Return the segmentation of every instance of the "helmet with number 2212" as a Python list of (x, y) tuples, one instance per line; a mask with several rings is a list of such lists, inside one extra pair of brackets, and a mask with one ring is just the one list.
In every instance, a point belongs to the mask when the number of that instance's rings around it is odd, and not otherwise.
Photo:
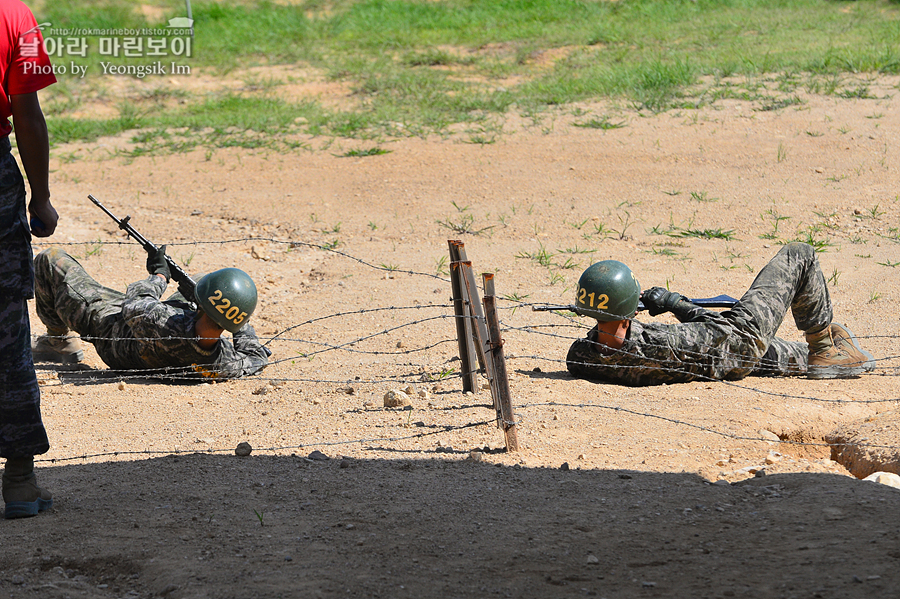
[(200, 309), (219, 326), (232, 333), (236, 332), (244, 326), (256, 308), (258, 296), (256, 286), (248, 274), (238, 268), (226, 268), (209, 273), (198, 282), (196, 288), (196, 298)]

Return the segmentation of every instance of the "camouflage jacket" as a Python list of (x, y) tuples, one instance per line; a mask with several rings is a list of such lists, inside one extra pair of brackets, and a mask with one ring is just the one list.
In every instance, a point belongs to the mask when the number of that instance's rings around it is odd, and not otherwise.
[(260, 344), (253, 328), (248, 324), (233, 335), (233, 339), (221, 338), (211, 350), (205, 350), (197, 343), (195, 329), (199, 314), (195, 305), (185, 301), (177, 294), (165, 302), (159, 300), (168, 285), (161, 277), (152, 276), (128, 286), (121, 308), (121, 338), (109, 340), (92, 340), (102, 360), (112, 368), (126, 370), (138, 368), (164, 371), (167, 375), (182, 374), (189, 378), (229, 379), (258, 373), (266, 366), (271, 352)]
[(738, 380), (749, 375), (768, 376), (786, 376), (803, 374), (806, 370), (807, 344), (773, 338), (768, 347), (755, 335), (747, 333), (747, 323), (740, 323), (738, 316), (730, 311), (716, 312), (682, 302), (677, 315), (682, 322), (677, 324), (642, 323), (636, 320), (631, 321), (623, 347), (618, 350), (609, 350), (597, 342), (597, 327), (591, 330), (587, 337), (574, 341), (567, 355), (567, 369), (576, 377), (600, 380), (633, 386), (646, 386), (700, 380)]

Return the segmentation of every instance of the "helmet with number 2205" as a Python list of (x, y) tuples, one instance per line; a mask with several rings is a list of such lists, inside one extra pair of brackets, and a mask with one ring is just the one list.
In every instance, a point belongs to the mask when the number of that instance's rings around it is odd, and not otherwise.
[(199, 308), (212, 320), (219, 326), (232, 333), (236, 332), (244, 326), (256, 308), (258, 296), (256, 286), (248, 274), (238, 268), (226, 268), (209, 273), (198, 282), (196, 288), (196, 297)]
[(579, 280), (576, 292), (576, 312), (580, 315), (592, 317), (599, 321), (612, 321), (632, 318), (636, 312), (641, 292), (638, 281), (628, 266), (616, 260), (605, 260), (592, 265), (584, 271)]

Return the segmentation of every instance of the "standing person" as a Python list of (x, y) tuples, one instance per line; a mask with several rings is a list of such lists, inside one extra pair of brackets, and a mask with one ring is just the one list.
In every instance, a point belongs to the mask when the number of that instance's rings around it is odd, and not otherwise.
[[(874, 369), (875, 363), (871, 354), (862, 350), (855, 337), (847, 328), (832, 321), (832, 306), (824, 278), (813, 247), (802, 242), (785, 245), (759, 273), (750, 288), (731, 309), (720, 313), (701, 308), (678, 294), (656, 286), (642, 293), (636, 278), (626, 265), (610, 259), (590, 266), (580, 278), (576, 300), (578, 313), (597, 319), (598, 323), (585, 338), (574, 341), (568, 353), (567, 366), (573, 376), (635, 386), (643, 386), (699, 380), (737, 380), (749, 376), (793, 376), (805, 374), (812, 379), (849, 378)], [(806, 343), (787, 341), (774, 336), (790, 308), (797, 328), (805, 333)], [(642, 323), (633, 319), (640, 299), (652, 317), (669, 311), (679, 320), (679, 324)]]
[[(30, 242), (32, 234), (41, 237), (51, 236), (57, 227), (58, 215), (50, 201), (48, 178), (49, 146), (47, 129), (37, 92), (55, 82), (37, 22), (28, 8), (17, 0), (0, 0), (0, 79), (2, 86), (0, 97), (0, 457), (6, 458), (2, 479), (2, 495), (5, 503), (4, 518), (18, 518), (32, 516), (52, 506), (52, 494), (37, 485), (34, 470), (34, 456), (49, 451), (49, 443), (40, 413), (40, 393), (32, 360), (27, 300), (34, 297), (33, 259)], [(29, 234), (24, 180), (11, 150), (9, 137), (14, 125), (19, 154), (27, 176), (31, 192), (28, 210), (32, 218), (32, 226)]]

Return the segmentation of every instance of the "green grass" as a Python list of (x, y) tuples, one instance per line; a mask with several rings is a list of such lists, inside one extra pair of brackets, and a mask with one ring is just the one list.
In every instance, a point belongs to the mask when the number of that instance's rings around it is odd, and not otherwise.
[[(576, 0), (311, 0), (292, 4), (248, 1), (194, 3), (195, 34), (193, 56), (185, 61), (194, 69), (220, 75), (259, 65), (298, 65), (351, 88), (350, 105), (327, 109), (317, 102), (279, 99), (281, 80), (220, 94), (190, 93), (174, 102), (147, 92), (128, 101), (140, 110), (112, 119), (73, 118), (66, 115), (82, 98), (82, 85), (62, 80), (49, 103), (48, 119), (54, 142), (101, 137), (132, 129), (161, 130), (184, 127), (201, 137), (143, 145), (144, 151), (177, 151), (194, 145), (266, 147), (281, 144), (265, 137), (278, 136), (290, 140), (293, 133), (371, 139), (394, 136), (446, 134), (454, 123), (471, 123), (492, 133), (472, 135), (472, 143), (491, 143), (499, 132), (492, 119), (514, 112), (540, 119), (542, 113), (560, 105), (609, 98), (635, 110), (657, 112), (677, 107), (690, 108), (731, 96), (753, 102), (757, 110), (785, 110), (800, 105), (799, 90), (864, 101), (873, 97), (868, 87), (844, 74), (900, 74), (900, 4), (886, 0), (852, 2), (811, 0), (699, 0), (695, 2), (660, 0), (606, 2)], [(51, 21), (54, 27), (157, 27), (165, 22), (150, 22), (125, 0), (58, 0), (35, 9), (39, 21)], [(165, 17), (183, 16), (184, 4), (173, 0), (147, 0), (146, 4), (164, 7)], [(625, 125), (607, 119), (580, 121), (580, 126), (608, 129)], [(143, 84), (156, 86), (163, 79), (148, 77)], [(98, 76), (83, 85), (97, 85)]]

